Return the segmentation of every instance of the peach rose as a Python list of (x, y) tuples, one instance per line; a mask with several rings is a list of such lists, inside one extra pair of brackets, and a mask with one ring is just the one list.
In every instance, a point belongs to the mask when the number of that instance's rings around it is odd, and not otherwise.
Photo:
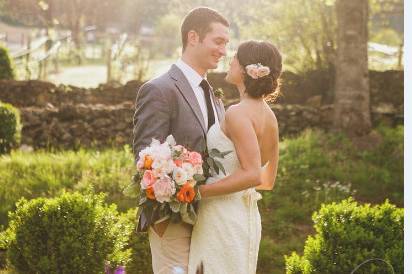
[(202, 156), (197, 152), (190, 152), (189, 155), (188, 160), (191, 164), (195, 166), (200, 165), (203, 163)]
[(150, 187), (152, 187), (156, 180), (156, 177), (151, 170), (145, 170), (141, 183), (141, 187), (142, 189), (146, 189)]
[(154, 200), (156, 199), (155, 196), (153, 187), (150, 187), (145, 190), (146, 191), (146, 195), (148, 199)]
[(146, 169), (151, 169), (152, 167), (153, 160), (149, 155), (145, 155), (144, 160), (143, 168)]
[(183, 185), (183, 186), (177, 194), (176, 196), (179, 201), (184, 203), (188, 203), (192, 202), (195, 197), (195, 192), (193, 186), (188, 182)]
[(175, 165), (178, 167), (182, 167), (183, 161), (179, 159), (175, 160), (174, 161)]

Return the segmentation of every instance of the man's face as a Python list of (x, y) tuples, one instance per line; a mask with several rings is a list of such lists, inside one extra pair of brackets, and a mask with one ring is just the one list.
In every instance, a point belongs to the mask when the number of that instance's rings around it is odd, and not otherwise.
[(220, 23), (210, 23), (211, 30), (207, 33), (205, 35), (201, 42), (199, 35), (196, 42), (194, 43), (193, 52), (200, 66), (205, 69), (216, 69), (221, 58), (226, 55), (226, 46), (229, 40), (229, 29), (224, 25)]

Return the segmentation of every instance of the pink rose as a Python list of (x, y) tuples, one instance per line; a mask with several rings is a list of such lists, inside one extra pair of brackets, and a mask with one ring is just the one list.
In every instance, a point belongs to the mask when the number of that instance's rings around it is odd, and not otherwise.
[(145, 170), (142, 181), (141, 182), (141, 187), (142, 189), (146, 189), (153, 186), (153, 185), (156, 181), (156, 177), (155, 176), (151, 170)]
[(194, 166), (201, 165), (203, 163), (201, 155), (197, 152), (190, 152), (189, 154), (188, 161)]
[(159, 179), (154, 183), (153, 188), (155, 194), (156, 200), (160, 202), (161, 203), (165, 202), (169, 202), (171, 197), (175, 194), (176, 190), (174, 182), (173, 182), (169, 176), (163, 176), (163, 177)]

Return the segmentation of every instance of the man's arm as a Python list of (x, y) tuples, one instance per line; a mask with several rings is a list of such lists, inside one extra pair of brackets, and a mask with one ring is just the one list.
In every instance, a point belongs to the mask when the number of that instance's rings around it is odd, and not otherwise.
[(139, 90), (136, 98), (135, 111), (133, 119), (133, 150), (135, 159), (135, 163), (137, 163), (139, 156), (139, 152), (150, 144), (153, 138), (157, 139), (162, 142), (165, 140), (169, 133), (170, 125), (171, 109), (170, 102), (167, 101), (163, 93), (158, 87), (150, 83), (145, 83)]

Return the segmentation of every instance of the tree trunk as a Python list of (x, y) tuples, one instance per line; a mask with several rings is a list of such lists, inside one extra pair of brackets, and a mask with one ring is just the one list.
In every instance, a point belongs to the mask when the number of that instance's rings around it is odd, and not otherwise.
[(399, 47), (398, 54), (398, 70), (402, 70), (403, 68), (403, 54), (404, 42), (402, 41)]
[(369, 79), (368, 70), (368, 56), (367, 52), (368, 32), (367, 26), (368, 20), (368, 0), (337, 0), (336, 5), (338, 28), (336, 71), (335, 85), (334, 118), (334, 125), (335, 129), (342, 131), (352, 136), (358, 136), (366, 134), (371, 130), (370, 105)]

